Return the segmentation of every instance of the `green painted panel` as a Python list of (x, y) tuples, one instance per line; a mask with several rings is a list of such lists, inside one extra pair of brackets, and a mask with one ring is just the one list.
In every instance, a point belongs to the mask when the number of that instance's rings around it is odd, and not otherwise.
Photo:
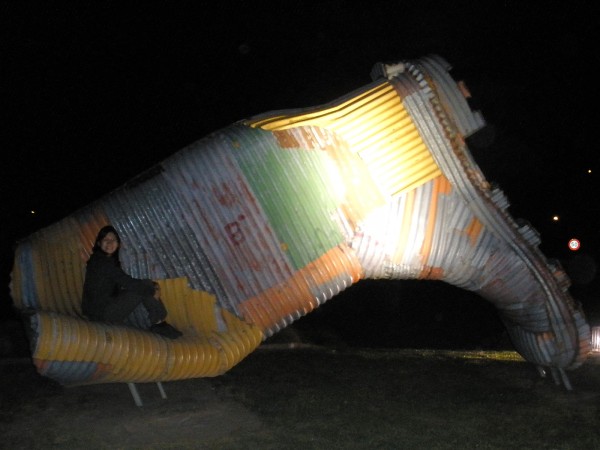
[(327, 172), (326, 155), (323, 151), (298, 148), (281, 148), (271, 133), (262, 130), (248, 129), (237, 136), (240, 140), (238, 149), (234, 153), (240, 167), (253, 191), (263, 208), (271, 226), (277, 235), (282, 249), (287, 253), (295, 269), (303, 267), (343, 241), (341, 230), (331, 218), (337, 207), (334, 196), (333, 182)]

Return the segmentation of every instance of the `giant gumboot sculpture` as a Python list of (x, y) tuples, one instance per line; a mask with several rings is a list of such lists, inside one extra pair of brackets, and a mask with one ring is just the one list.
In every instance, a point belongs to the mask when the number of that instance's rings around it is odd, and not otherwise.
[[(500, 190), (489, 185), (467, 149), (468, 138), (486, 125), (481, 115), (469, 108), (467, 90), (449, 76), (449, 65), (437, 55), (391, 65), (376, 64), (371, 84), (320, 107), (272, 112), (238, 122), (188, 146), (106, 196), (18, 242), (10, 288), (15, 305), (26, 313), (33, 360), (39, 372), (64, 384), (161, 381), (222, 375), (268, 338), (362, 278), (441, 280), (473, 292), (495, 305), (519, 354), (541, 369), (547, 368), (569, 388), (566, 370), (580, 367), (590, 351), (590, 330), (581, 309), (568, 293), (569, 282), (561, 268), (547, 261), (538, 249), (539, 237), (531, 227), (519, 225), (507, 212), (508, 201)], [(136, 329), (88, 321), (81, 314), (80, 303), (86, 261), (98, 228), (110, 223), (118, 229), (125, 243), (121, 253), (124, 267), (133, 277), (159, 279), (170, 320), (185, 336), (174, 341)]]

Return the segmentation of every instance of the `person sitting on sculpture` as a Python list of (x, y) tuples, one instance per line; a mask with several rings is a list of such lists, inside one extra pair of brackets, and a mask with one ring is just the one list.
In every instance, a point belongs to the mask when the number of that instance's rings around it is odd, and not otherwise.
[(93, 321), (101, 321), (117, 324), (122, 324), (150, 331), (171, 339), (179, 338), (183, 334), (174, 327), (166, 322), (167, 311), (160, 297), (160, 286), (152, 280), (134, 278), (126, 273), (121, 267), (119, 256), (121, 240), (117, 231), (112, 225), (106, 225), (99, 231), (92, 249), (92, 254), (87, 263), (82, 300), (82, 312), (89, 319)]

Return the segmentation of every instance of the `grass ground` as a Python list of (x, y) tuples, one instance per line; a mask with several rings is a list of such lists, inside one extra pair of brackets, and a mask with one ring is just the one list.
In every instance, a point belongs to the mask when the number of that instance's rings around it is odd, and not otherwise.
[(0, 366), (2, 402), (0, 409), (1, 448), (20, 449), (52, 448), (87, 449), (105, 448), (264, 449), (600, 449), (600, 361), (593, 356), (585, 365), (569, 374), (574, 390), (568, 391), (554, 383), (552, 378), (542, 378), (534, 368), (511, 351), (481, 351), (385, 350), (308, 346), (264, 345), (223, 376), (163, 383), (168, 399), (162, 400), (154, 384), (138, 385), (145, 406), (136, 407), (125, 384), (98, 385), (66, 388), (37, 375), (27, 358), (3, 360)]

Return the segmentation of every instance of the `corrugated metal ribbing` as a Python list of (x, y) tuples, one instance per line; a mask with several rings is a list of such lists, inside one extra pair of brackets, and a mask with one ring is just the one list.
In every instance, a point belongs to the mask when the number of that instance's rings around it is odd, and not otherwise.
[(38, 231), (17, 246), (15, 257), (15, 266), (12, 273), (11, 293), (16, 307), (55, 311), (63, 313), (78, 315), (80, 311), (80, 303), (83, 280), (84, 267), (98, 229), (108, 222), (101, 210), (94, 215), (82, 209), (79, 221), (77, 217), (68, 217), (54, 225)]
[[(268, 147), (262, 147), (263, 152), (239, 152), (234, 154), (250, 186), (260, 202), (269, 221), (281, 243), (285, 244), (287, 254), (295, 270), (299, 269), (329, 249), (341, 243), (343, 239), (337, 224), (331, 222), (330, 215), (335, 212), (337, 204), (331, 194), (334, 190), (327, 168), (324, 151), (307, 151), (301, 148), (281, 150), (274, 140), (273, 145)], [(296, 218), (291, 222), (290, 217)]]
[[(265, 242), (272, 237), (277, 238), (270, 246), (286, 257), (290, 268), (296, 274), (285, 277), (297, 285), (295, 290), (282, 296), (282, 291), (278, 289), (266, 289), (251, 298), (246, 304), (262, 310), (262, 321), (267, 327), (267, 334), (277, 331), (311, 310), (357, 280), (351, 273), (357, 270), (348, 268), (346, 257), (340, 258), (334, 250), (345, 241), (339, 222), (338, 199), (335, 194), (338, 188), (335, 183), (339, 178), (332, 170), (328, 154), (322, 150), (316, 141), (310, 147), (303, 145), (302, 137), (298, 135), (285, 138), (287, 144), (283, 152), (280, 146), (282, 135), (276, 136), (277, 140), (271, 141), (273, 134), (268, 133), (269, 138), (265, 139), (263, 131), (257, 130), (254, 135), (261, 138), (262, 146), (254, 145), (255, 152), (233, 152), (273, 231), (263, 238)], [(291, 298), (307, 289), (310, 296), (299, 303)], [(270, 286), (278, 286), (288, 282), (283, 279), (276, 279)], [(314, 260), (323, 260), (323, 265), (312, 265)], [(247, 129), (239, 129), (238, 133), (248, 134)]]
[[(525, 239), (522, 232), (505, 211), (495, 207), (488, 185), (461, 140), (455, 139), (457, 132), (453, 130), (450, 120), (444, 120), (448, 113), (437, 98), (430, 98), (430, 107), (415, 93), (405, 99), (405, 103), (438, 164), (477, 218), (496, 238), (492, 244), (498, 248), (490, 262), (486, 264), (481, 288), (478, 292), (495, 303), (507, 322), (517, 325), (508, 328), (513, 331), (513, 339), (517, 348), (538, 345), (537, 351), (531, 351), (532, 360), (541, 365), (564, 367), (577, 367), (587, 356), (581, 353), (580, 343), (588, 341), (589, 330), (578, 327), (574, 315), (576, 308), (570, 296), (562, 290), (544, 258), (535, 246), (538, 241), (536, 234), (527, 229)], [(556, 337), (551, 346), (544, 337), (544, 331)], [(417, 66), (410, 66), (409, 71), (414, 77), (418, 72)], [(440, 83), (437, 89), (450, 89), (445, 83)], [(427, 73), (437, 82), (435, 70)]]
[[(227, 298), (226, 307), (235, 312), (238, 304), (248, 297), (289, 276), (292, 270), (290, 261), (280, 249), (274, 233), (231, 151), (237, 144), (223, 135), (208, 143), (210, 147), (204, 152), (185, 152), (181, 161), (174, 159), (169, 166), (170, 184), (182, 191), (186, 202), (197, 217), (198, 227), (194, 230), (201, 240), (200, 244)], [(249, 135), (241, 133), (237, 138), (240, 146), (255, 154), (261, 151), (253, 146), (262, 142)], [(180, 168), (189, 173), (185, 178), (178, 178)], [(266, 253), (272, 253), (271, 258), (260, 257)], [(214, 168), (207, 171), (207, 167)]]
[(456, 88), (457, 83), (448, 73), (452, 66), (448, 62), (436, 55), (420, 59), (417, 65), (423, 67), (424, 72), (434, 76), (436, 85), (443, 87), (436, 90), (439, 100), (448, 112), (448, 120), (454, 119), (453, 124), (463, 136), (467, 136), (481, 128), (485, 125), (485, 121), (478, 111), (472, 111), (468, 104), (463, 92)]
[(187, 276), (192, 286), (201, 290), (208, 290), (223, 294), (206, 256), (199, 247), (194, 237), (198, 231), (192, 228), (187, 221), (181, 219), (187, 211), (188, 207), (182, 203), (161, 172), (157, 170), (154, 176), (120, 191), (116, 192), (106, 200), (105, 208), (113, 223), (122, 234), (123, 246), (121, 257), (124, 265), (133, 276), (140, 278), (165, 279)]
[(30, 242), (20, 244), (15, 250), (14, 268), (11, 274), (10, 290), (14, 305), (20, 309), (38, 309), (38, 300), (35, 285), (34, 267), (31, 258), (32, 251)]
[(358, 153), (367, 166), (372, 178), (385, 196), (389, 197), (414, 188), (437, 176), (441, 173), (404, 108), (402, 98), (398, 96), (393, 86), (386, 81), (379, 81), (372, 89), (368, 89), (351, 100), (345, 97), (333, 105), (317, 111), (311, 109), (295, 112), (285, 118), (278, 114), (271, 117), (260, 117), (247, 123), (251, 126), (274, 131), (288, 129), (294, 126), (316, 125), (334, 131), (348, 143), (350, 151)]
[(217, 331), (217, 320), (214, 315), (215, 297), (188, 288), (186, 279), (175, 279), (160, 282), (164, 300), (169, 311), (168, 319), (183, 331), (185, 336), (175, 341), (135, 329), (85, 321), (54, 313), (36, 313), (30, 322), (33, 332), (37, 337), (32, 356), (41, 374), (54, 378), (64, 384), (79, 384), (121, 381), (141, 382), (182, 379), (218, 375), (231, 368), (256, 348), (262, 342), (263, 336), (259, 329), (241, 321), (226, 311), (219, 320), (226, 324), (226, 332)]
[[(320, 150), (324, 171), (331, 191), (327, 193), (336, 205), (337, 209), (336, 219), (338, 228), (342, 230), (342, 234), (347, 237), (353, 234), (356, 223), (364, 218), (375, 208), (385, 204), (385, 199), (370, 173), (368, 167), (357, 153), (353, 151), (348, 142), (340, 135), (328, 129), (316, 126), (305, 126), (301, 127), (272, 131), (281, 149), (300, 148), (307, 150)], [(265, 198), (263, 202), (272, 202)]]
[(57, 223), (55, 227), (38, 233), (32, 238), (31, 244), (23, 250), (32, 252), (26, 257), (32, 262), (34, 280), (39, 281), (28, 289), (36, 291), (27, 293), (36, 300), (25, 300), (26, 303), (35, 303), (38, 309), (55, 311), (75, 315), (79, 313), (80, 293), (82, 289), (82, 277), (84, 266), (79, 250), (80, 245), (77, 225), (71, 219), (67, 218)]
[[(168, 380), (219, 374), (236, 364), (268, 336), (272, 335), (362, 278), (412, 278), (441, 280), (481, 294), (498, 308), (518, 351), (534, 364), (558, 368), (575, 368), (584, 361), (590, 348), (590, 331), (582, 312), (567, 293), (568, 279), (557, 265), (548, 263), (537, 248), (539, 236), (529, 225), (516, 223), (507, 213), (508, 201), (500, 190), (490, 186), (469, 153), (464, 138), (486, 124), (480, 114), (469, 109), (466, 89), (447, 74), (449, 66), (442, 58), (432, 57), (391, 66), (378, 66), (376, 73), (392, 74), (325, 106), (269, 113), (234, 124), (187, 147), (100, 200), (18, 243), (10, 291), (17, 306), (38, 311), (32, 317), (34, 357), (40, 372), (66, 383)], [(139, 330), (89, 322), (79, 317), (84, 266), (99, 227), (109, 223), (116, 227), (124, 241), (121, 253), (124, 268), (135, 277), (159, 279), (171, 322), (185, 334), (174, 342)]]
[[(228, 302), (221, 304), (232, 311), (238, 311), (238, 304), (259, 297), (261, 293), (274, 291), (270, 288), (294, 280), (294, 272), (344, 242), (338, 224), (330, 218), (337, 213), (337, 204), (329, 195), (335, 188), (328, 171), (324, 152), (291, 147), (282, 152), (273, 134), (240, 126), (234, 126), (205, 144), (203, 152), (193, 152), (191, 147), (163, 165), (171, 189), (181, 192), (183, 201), (196, 216), (198, 224), (194, 231), (200, 239), (200, 245), (225, 291)], [(290, 323), (313, 308), (310, 301), (290, 307), (289, 294), (274, 296), (268, 295), (260, 306), (251, 302), (245, 304), (244, 315), (259, 308), (252, 317), (260, 323), (269, 324), (265, 332), (269, 334)], [(315, 281), (313, 272), (308, 272), (309, 277), (301, 283), (311, 291), (320, 289), (321, 281)], [(339, 292), (344, 287), (328, 286), (326, 297), (316, 296), (316, 305)], [(317, 277), (327, 279), (327, 272)], [(282, 303), (286, 314), (281, 317)], [(207, 173), (205, 167), (215, 167)], [(343, 286), (353, 282), (350, 278)], [(325, 271), (328, 267), (324, 266), (319, 271)]]

